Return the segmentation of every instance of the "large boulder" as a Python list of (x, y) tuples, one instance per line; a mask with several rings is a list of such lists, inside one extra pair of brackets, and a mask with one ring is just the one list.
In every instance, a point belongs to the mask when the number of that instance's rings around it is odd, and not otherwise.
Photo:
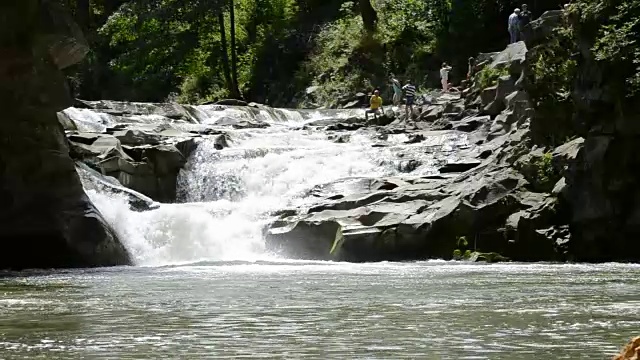
[(566, 186), (561, 194), (571, 208), (572, 245), (570, 249), (579, 261), (640, 261), (640, 243), (635, 240), (640, 234), (640, 191), (637, 186), (636, 171), (640, 165), (640, 151), (636, 135), (593, 134), (586, 138), (578, 150), (574, 160), (569, 161), (565, 176)]
[[(99, 170), (104, 175), (115, 178), (124, 186), (160, 202), (175, 202), (178, 173), (186, 163), (186, 158), (196, 145), (192, 143), (193, 138), (188, 138), (178, 142), (174, 145), (166, 142), (164, 137), (154, 134), (139, 135), (142, 133), (129, 130), (117, 133), (113, 135), (84, 133), (70, 134), (68, 138), (73, 158), (84, 162)], [(121, 144), (123, 139), (127, 144), (135, 144), (135, 146)], [(181, 150), (175, 146), (180, 146)]]
[[(457, 239), (462, 237), (473, 238), (474, 250), (503, 253), (511, 250), (508, 238), (500, 228), (504, 227), (509, 216), (515, 212), (532, 208), (542, 199), (526, 191), (527, 182), (517, 172), (506, 169), (493, 169), (485, 166), (471, 170), (454, 180), (436, 179), (413, 180), (368, 193), (345, 196), (333, 195), (301, 215), (297, 214), (279, 219), (266, 229), (267, 247), (271, 250), (294, 258), (353, 261), (410, 260), (433, 258), (451, 259), (457, 247)], [(538, 252), (536, 260), (554, 260), (555, 253)]]
[(3, 103), (3, 115), (0, 121), (0, 241), (0, 269), (87, 267), (131, 264), (130, 256), (114, 232), (85, 194), (68, 149), (62, 127), (57, 119), (56, 113), (72, 104), (61, 69), (81, 58), (73, 47), (50, 43), (51, 35), (57, 34), (54, 29), (44, 27), (51, 22), (41, 20), (51, 15), (43, 3), (33, 0), (4, 2), (0, 3), (0, 41), (3, 51), (0, 67), (0, 97)]

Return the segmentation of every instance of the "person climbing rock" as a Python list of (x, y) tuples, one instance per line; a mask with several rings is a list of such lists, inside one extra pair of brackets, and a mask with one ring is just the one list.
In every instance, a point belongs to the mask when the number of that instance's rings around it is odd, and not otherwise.
[(518, 15), (519, 40), (526, 42), (529, 37), (528, 34), (529, 28), (529, 24), (532, 18), (532, 13), (528, 9), (528, 5), (523, 3), (519, 16)]
[(400, 104), (402, 97), (402, 90), (400, 81), (396, 78), (394, 74), (391, 74), (390, 79), (393, 89), (393, 104), (397, 106), (398, 105)]
[(440, 70), (440, 74), (442, 87), (443, 92), (447, 93), (448, 89), (449, 81), (448, 77), (450, 72), (452, 68), (445, 63), (444, 61)]
[(519, 26), (519, 21), (520, 9), (516, 8), (513, 13), (509, 16), (508, 21), (508, 30), (510, 37), (510, 44), (514, 43), (518, 41), (519, 31), (520, 27)]
[(366, 121), (368, 121), (368, 117), (370, 113), (374, 113), (374, 119), (377, 119), (377, 116), (383, 109), (382, 105), (383, 101), (381, 97), (380, 96), (380, 92), (377, 88), (371, 97), (370, 102), (370, 107), (369, 109), (365, 111), (365, 117)]
[(416, 86), (412, 85), (410, 80), (407, 80), (406, 84), (402, 87), (403, 92), (404, 91), (406, 99), (406, 103), (405, 110), (407, 118), (408, 119), (409, 118), (409, 114), (413, 114), (413, 106), (415, 98), (416, 92)]

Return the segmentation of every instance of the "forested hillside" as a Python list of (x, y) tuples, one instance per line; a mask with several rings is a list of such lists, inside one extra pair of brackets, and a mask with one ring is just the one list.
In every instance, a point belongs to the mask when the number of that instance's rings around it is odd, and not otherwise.
[[(307, 87), (317, 85), (315, 96), (319, 103), (328, 104), (341, 95), (386, 85), (389, 73), (395, 73), (402, 80), (410, 78), (419, 86), (437, 86), (437, 71), (442, 60), (453, 64), (453, 82), (460, 80), (466, 72), (466, 59), (479, 53), (502, 50), (508, 41), (506, 18), (521, 2), (488, 0), (138, 0), (67, 0), (66, 4), (75, 14), (93, 48), (84, 63), (70, 70), (69, 74), (77, 96), (88, 99), (116, 99), (142, 101), (160, 101), (168, 98), (193, 103), (232, 97), (281, 106), (299, 105)], [(572, 5), (585, 10), (582, 21), (593, 27), (594, 34), (603, 34), (605, 40), (597, 44), (599, 59), (620, 61), (628, 58), (631, 67), (639, 52), (631, 48), (638, 25), (638, 3), (627, 0), (579, 0)], [(535, 18), (547, 10), (562, 8), (564, 0), (534, 0), (529, 5)], [(591, 18), (608, 20), (595, 24)]]

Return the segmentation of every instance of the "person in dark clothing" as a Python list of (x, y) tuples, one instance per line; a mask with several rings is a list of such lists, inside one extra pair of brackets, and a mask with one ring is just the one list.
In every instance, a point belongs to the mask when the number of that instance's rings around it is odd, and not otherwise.
[(519, 22), (518, 20), (519, 34), (519, 40), (527, 42), (529, 38), (529, 26), (528, 26), (531, 21), (532, 17), (532, 13), (528, 9), (528, 4), (523, 4), (520, 12), (518, 16)]

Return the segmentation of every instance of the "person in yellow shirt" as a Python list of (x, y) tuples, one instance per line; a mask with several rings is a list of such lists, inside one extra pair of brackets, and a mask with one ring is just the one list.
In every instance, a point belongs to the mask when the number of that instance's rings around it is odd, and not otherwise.
[(377, 115), (382, 111), (383, 112), (384, 111), (382, 105), (383, 101), (381, 97), (380, 96), (380, 92), (377, 88), (371, 97), (370, 102), (370, 107), (369, 109), (365, 111), (365, 118), (367, 122), (368, 120), (368, 115), (371, 113), (375, 114), (374, 115), (374, 119), (377, 119)]

